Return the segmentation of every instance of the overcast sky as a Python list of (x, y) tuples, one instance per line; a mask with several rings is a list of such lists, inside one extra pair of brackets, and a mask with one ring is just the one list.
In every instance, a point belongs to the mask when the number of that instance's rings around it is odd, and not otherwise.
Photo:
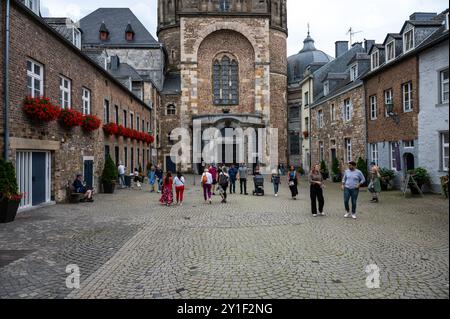
[[(440, 12), (448, 8), (448, 0), (367, 0), (363, 1), (357, 0), (314, 0), (310, 1), (298, 0), (288, 0), (288, 25), (289, 29), (288, 48), (288, 55), (296, 54), (300, 49), (307, 32), (307, 24), (310, 23), (312, 36), (316, 42), (316, 47), (334, 57), (334, 42), (338, 40), (349, 40), (348, 30), (351, 26), (355, 32), (363, 31), (354, 35), (354, 41), (362, 41), (366, 39), (373, 39), (379, 42), (383, 41), (387, 33), (394, 33), (399, 32), (404, 21), (414, 12)], [(129, 7), (156, 38), (156, 27), (157, 15), (156, 6), (157, 0), (41, 0), (42, 12), (43, 16), (70, 17), (76, 21), (100, 7)]]

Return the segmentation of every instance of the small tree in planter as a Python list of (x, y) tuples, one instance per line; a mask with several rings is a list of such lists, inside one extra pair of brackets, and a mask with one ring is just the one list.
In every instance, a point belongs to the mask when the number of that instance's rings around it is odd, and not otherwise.
[(381, 187), (383, 191), (388, 191), (392, 186), (392, 182), (395, 178), (396, 175), (394, 171), (386, 168), (382, 168), (381, 170), (380, 168), (381, 182)]
[[(427, 170), (419, 167), (414, 170), (408, 171), (408, 173), (412, 175), (417, 184), (421, 191), (424, 185), (429, 184), (430, 180), (431, 180), (429, 174)], [(420, 192), (411, 184), (409, 185), (408, 185), (410, 189), (413, 194), (419, 194)]]
[(324, 180), (327, 180), (328, 179), (330, 174), (329, 175), (329, 171), (325, 161), (321, 161), (320, 167), (320, 171)]
[(332, 174), (333, 174), (332, 178), (334, 183), (340, 183), (342, 180), (342, 173), (341, 173), (339, 160), (336, 158), (334, 158), (332, 165)]
[(113, 194), (115, 189), (115, 185), (117, 180), (118, 175), (118, 171), (113, 160), (112, 159), (110, 155), (108, 155), (105, 161), (105, 164), (101, 179), (102, 181), (103, 189), (104, 193), (109, 194)]
[(19, 193), (16, 178), (15, 170), (12, 163), (6, 161), (0, 158), (0, 223), (6, 223), (14, 221), (23, 195)]

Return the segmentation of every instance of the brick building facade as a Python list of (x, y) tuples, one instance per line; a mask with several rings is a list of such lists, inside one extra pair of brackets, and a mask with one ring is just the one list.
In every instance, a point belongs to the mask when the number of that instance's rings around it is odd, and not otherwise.
[[(115, 111), (117, 107), (119, 121), (123, 121), (123, 112), (139, 114), (139, 126), (150, 121), (150, 108), (105, 70), (96, 64), (71, 43), (53, 29), (42, 19), (18, 1), (11, 1), (10, 46), (10, 97), (9, 101), (10, 115), (10, 160), (15, 164), (20, 190), (26, 194), (22, 204), (23, 208), (54, 201), (59, 202), (66, 200), (68, 183), (73, 181), (76, 173), (83, 173), (88, 183), (99, 191), (99, 177), (103, 168), (105, 153), (109, 152), (114, 160), (116, 149), (120, 161), (125, 160), (125, 152), (128, 152), (129, 167), (145, 163), (148, 158), (149, 146), (129, 140), (105, 137), (102, 128), (91, 133), (84, 133), (80, 127), (68, 130), (55, 121), (48, 124), (36, 123), (26, 117), (22, 109), (24, 99), (27, 95), (46, 96), (55, 104), (62, 105), (60, 98), (62, 90), (66, 93), (67, 106), (78, 111), (98, 116), (103, 122), (114, 122), (116, 118)], [(5, 7), (2, 1), (2, 27), (3, 27)], [(4, 32), (1, 32), (1, 43), (5, 43)], [(3, 134), (3, 111), (0, 126)], [(5, 109), (2, 100), (1, 109)], [(133, 156), (134, 165), (130, 164)], [(133, 149), (134, 156), (130, 155)]]
[[(191, 130), (195, 120), (201, 121), (203, 130), (212, 127), (219, 129), (234, 128), (277, 128), (279, 140), (279, 163), (287, 163), (287, 119), (286, 114), (287, 70), (286, 47), (287, 30), (286, 15), (286, 0), (264, 2), (252, 0), (244, 1), (214, 1), (207, 3), (194, 1), (180, 2), (159, 1), (158, 37), (166, 47), (169, 57), (167, 80), (162, 95), (162, 105), (166, 107), (162, 114), (162, 135), (165, 167), (175, 168), (170, 157), (171, 144), (164, 143), (174, 128), (182, 127)], [(199, 163), (193, 164), (184, 162), (179, 164), (177, 168), (186, 171), (195, 171), (199, 169)], [(168, 106), (175, 106), (176, 113), (166, 111)], [(221, 77), (217, 76), (219, 72), (229, 80), (222, 82)], [(219, 155), (218, 161), (224, 161)]]

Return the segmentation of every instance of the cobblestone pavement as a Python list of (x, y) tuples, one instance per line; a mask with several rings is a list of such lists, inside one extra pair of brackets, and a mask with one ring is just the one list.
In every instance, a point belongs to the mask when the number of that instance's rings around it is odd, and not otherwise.
[[(370, 204), (369, 194), (363, 192), (360, 197), (359, 220), (343, 219), (342, 194), (336, 185), (328, 185), (326, 192), (326, 217), (313, 218), (310, 213), (309, 193), (302, 182), (299, 201), (290, 200), (286, 185), (279, 198), (268, 195), (261, 197), (231, 195), (228, 204), (222, 205), (217, 197), (212, 205), (203, 204), (198, 187), (188, 187), (184, 207), (163, 207), (158, 204), (158, 195), (142, 191), (119, 190), (115, 195), (98, 195), (94, 204), (88, 204), (51, 206), (20, 214), (14, 223), (0, 225), (0, 298), (222, 298), (428, 298), (449, 298), (449, 203), (439, 196), (428, 195), (424, 198), (405, 198), (398, 192), (383, 193), (380, 205)], [(81, 286), (79, 290), (69, 290), (66, 286), (66, 266), (70, 264), (77, 264), (81, 271)], [(366, 266), (376, 264), (380, 270), (380, 289), (369, 289), (366, 285)]]

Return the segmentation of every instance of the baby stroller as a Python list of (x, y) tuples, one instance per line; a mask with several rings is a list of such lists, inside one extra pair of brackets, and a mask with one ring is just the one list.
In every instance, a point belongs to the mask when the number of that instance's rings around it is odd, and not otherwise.
[(254, 177), (254, 183), (255, 189), (253, 192), (253, 196), (264, 196), (264, 176), (262, 175), (257, 175), (255, 176)]

